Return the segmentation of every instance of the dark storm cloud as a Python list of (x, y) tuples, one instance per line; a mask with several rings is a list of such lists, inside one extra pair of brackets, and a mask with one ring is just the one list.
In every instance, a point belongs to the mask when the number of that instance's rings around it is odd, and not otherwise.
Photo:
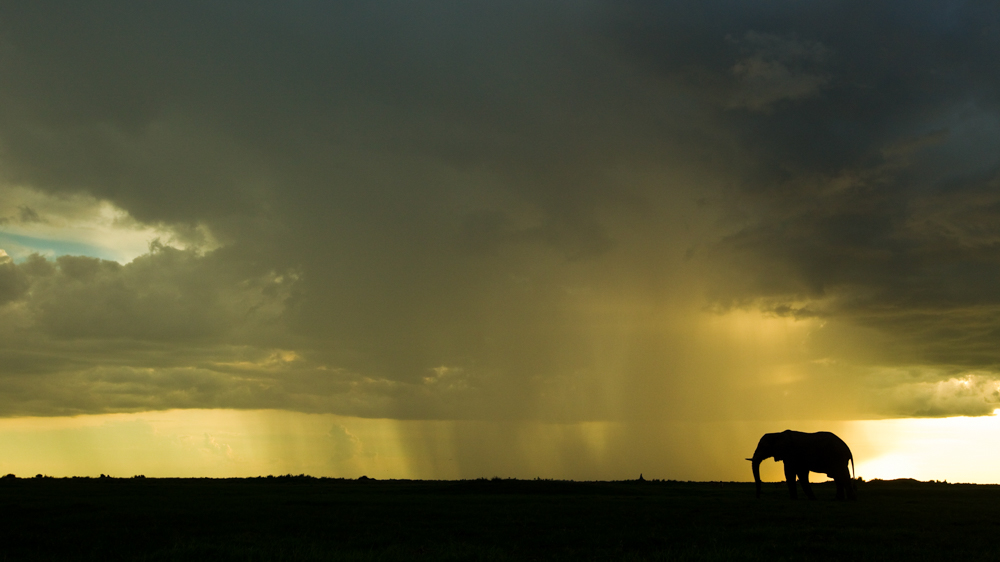
[[(717, 283), (716, 294), (723, 302), (760, 302), (775, 311), (847, 315), (910, 340), (919, 360), (986, 366), (997, 365), (991, 318), (998, 299), (997, 200), (1000, 177), (1000, 74), (1000, 12), (989, 3), (777, 3), (763, 5), (703, 5), (690, 17), (668, 18), (672, 4), (650, 4), (638, 9), (648, 17), (622, 22), (620, 41), (657, 71), (673, 77), (729, 106), (725, 122), (737, 138), (746, 165), (742, 179), (717, 206), (731, 213), (731, 231), (713, 251), (747, 275), (743, 284)], [(736, 54), (712, 39), (724, 35), (736, 49)]]
[(606, 76), (589, 77), (579, 51), (588, 48), (572, 27), (581, 16), (554, 6), (503, 5), (492, 8), (453, 3), (430, 6), (407, 3), (303, 5), (281, 9), (273, 6), (184, 3), (144, 7), (112, 2), (97, 9), (54, 3), (8, 8), (5, 23), (8, 106), (4, 118), (17, 176), (51, 187), (85, 188), (123, 203), (142, 220), (189, 220), (231, 211), (241, 213), (254, 177), (279, 174), (281, 186), (306, 196), (357, 193), (357, 186), (329, 187), (337, 153), (428, 153), (446, 161), (499, 165), (522, 182), (550, 184), (538, 202), (554, 213), (569, 213), (601, 196), (581, 178), (561, 177), (610, 144), (628, 142), (621, 138), (593, 142), (601, 121), (622, 119), (588, 96), (598, 93)]
[[(710, 308), (755, 307), (783, 317), (832, 319), (894, 335), (881, 361), (992, 367), (998, 268), (997, 252), (1000, 13), (988, 3), (878, 2), (555, 2), (101, 2), (40, 1), (0, 5), (0, 156), (4, 181), (54, 195), (84, 192), (122, 207), (137, 220), (171, 229), (196, 247), (204, 225), (223, 247), (204, 254), (161, 247), (126, 266), (79, 257), (0, 264), (0, 305), (36, 338), (18, 373), (48, 365), (83, 388), (117, 389), (86, 405), (59, 399), (58, 412), (195, 406), (276, 407), (400, 417), (544, 417), (599, 419), (662, 409), (681, 417), (733, 406), (728, 400), (705, 400), (705, 386), (733, 387), (742, 374), (717, 375), (720, 364), (694, 354), (683, 314), (656, 316), (708, 293)], [(670, 397), (666, 408), (648, 398), (651, 384)], [(32, 221), (27, 210), (7, 221)]]

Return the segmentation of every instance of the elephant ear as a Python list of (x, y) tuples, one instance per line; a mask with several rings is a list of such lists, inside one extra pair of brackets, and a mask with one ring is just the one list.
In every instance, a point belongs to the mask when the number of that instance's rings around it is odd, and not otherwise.
[(781, 434), (776, 434), (772, 444), (773, 459), (777, 462), (785, 460), (788, 446), (787, 440), (784, 438), (787, 431)]

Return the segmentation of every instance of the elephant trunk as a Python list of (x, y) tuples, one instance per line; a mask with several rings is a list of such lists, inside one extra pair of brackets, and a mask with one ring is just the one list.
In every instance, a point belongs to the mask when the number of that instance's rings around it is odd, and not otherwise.
[(756, 490), (756, 497), (759, 498), (761, 494), (762, 488), (762, 482), (760, 476), (760, 465), (763, 459), (755, 456), (755, 457), (751, 459), (752, 465), (752, 470), (754, 478)]

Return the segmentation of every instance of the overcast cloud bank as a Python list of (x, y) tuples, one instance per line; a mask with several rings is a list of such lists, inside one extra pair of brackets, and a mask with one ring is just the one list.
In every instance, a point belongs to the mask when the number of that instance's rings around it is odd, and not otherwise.
[[(1000, 114), (1000, 9), (988, 3), (854, 2), (699, 3), (651, 2), (352, 3), (106, 2), (95, 5), (44, 0), (0, 6), (0, 232), (58, 238), (58, 224), (89, 224), (96, 204), (120, 214), (108, 232), (143, 232), (160, 240), (131, 262), (101, 260), (81, 250), (0, 258), (0, 415), (52, 415), (178, 408), (272, 408), (403, 419), (615, 420), (984, 415), (997, 404), (1000, 320)], [(87, 240), (95, 248), (115, 244), (111, 235)]]

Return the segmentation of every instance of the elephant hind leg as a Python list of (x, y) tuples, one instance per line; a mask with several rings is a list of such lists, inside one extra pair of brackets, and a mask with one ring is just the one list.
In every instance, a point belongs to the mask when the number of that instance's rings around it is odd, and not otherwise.
[(854, 483), (846, 469), (838, 472), (828, 475), (835, 480), (837, 491), (836, 500), (855, 499), (854, 487)]
[(850, 476), (845, 476), (845, 482), (844, 486), (847, 500), (857, 500), (856, 489), (856, 484), (853, 478), (848, 477)]

